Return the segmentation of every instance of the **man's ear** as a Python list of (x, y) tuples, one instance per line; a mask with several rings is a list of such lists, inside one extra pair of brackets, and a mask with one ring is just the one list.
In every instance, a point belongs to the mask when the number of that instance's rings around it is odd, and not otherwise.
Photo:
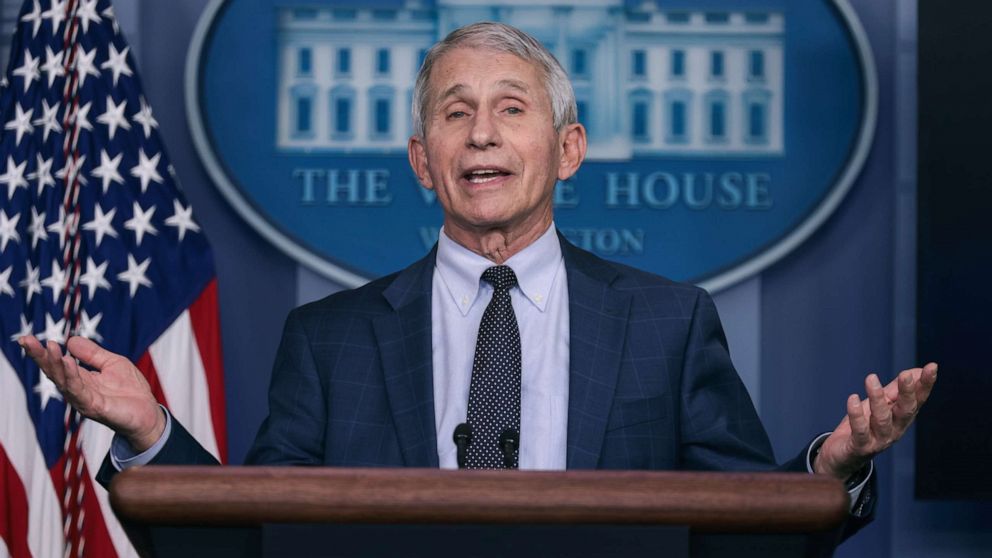
[(408, 157), (411, 167), (416, 175), (422, 186), (430, 190), (434, 188), (429, 171), (426, 149), (423, 138), (415, 135), (409, 138), (408, 145)]
[(587, 147), (586, 131), (580, 123), (567, 125), (559, 135), (562, 148), (562, 152), (558, 172), (558, 180), (566, 180), (575, 174), (585, 158)]

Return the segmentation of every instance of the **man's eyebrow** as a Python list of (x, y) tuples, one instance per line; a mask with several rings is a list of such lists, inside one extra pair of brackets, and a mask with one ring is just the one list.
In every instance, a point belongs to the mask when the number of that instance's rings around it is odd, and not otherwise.
[[(529, 96), (530, 92), (525, 82), (513, 79), (503, 79), (496, 83), (496, 88), (507, 89), (512, 89)], [(466, 84), (460, 83), (452, 86), (445, 90), (438, 98), (439, 103), (451, 97), (457, 96), (469, 87)]]
[(468, 87), (464, 84), (455, 84), (443, 92), (438, 98), (438, 103), (452, 96), (456, 96)]

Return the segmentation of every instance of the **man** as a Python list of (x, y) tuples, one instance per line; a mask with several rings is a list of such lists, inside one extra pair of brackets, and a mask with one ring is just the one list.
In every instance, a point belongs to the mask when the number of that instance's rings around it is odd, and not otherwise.
[[(573, 246), (555, 233), (552, 210), (553, 186), (577, 172), (586, 152), (585, 128), (576, 122), (575, 99), (567, 77), (554, 57), (530, 36), (502, 24), (480, 23), (458, 29), (429, 51), (417, 80), (414, 98), (414, 135), (409, 142), (409, 161), (423, 186), (436, 192), (444, 212), (444, 226), (436, 247), (427, 257), (398, 273), (294, 310), (289, 317), (273, 371), (269, 414), (248, 457), (248, 463), (365, 466), (580, 468), (758, 470), (776, 467), (770, 445), (747, 393), (731, 364), (715, 308), (705, 291), (600, 259)], [(119, 434), (101, 473), (104, 480), (120, 468), (143, 463), (202, 463), (214, 461), (156, 402), (137, 368), (82, 337), (69, 339), (64, 357), (56, 344), (25, 337), (20, 344), (83, 415), (108, 425)], [(867, 400), (849, 396), (846, 416), (832, 433), (820, 437), (781, 469), (830, 474), (851, 484), (855, 518), (870, 518), (870, 459), (902, 436), (936, 381), (936, 364), (907, 371), (884, 388), (874, 374), (866, 379)], [(80, 370), (73, 356), (101, 374)]]

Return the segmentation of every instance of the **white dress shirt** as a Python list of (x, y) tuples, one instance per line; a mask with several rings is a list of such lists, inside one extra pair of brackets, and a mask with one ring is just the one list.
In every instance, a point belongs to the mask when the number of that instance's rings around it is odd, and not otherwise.
[[(510, 290), (511, 301), (520, 331), (522, 359), (521, 398), (521, 423), (519, 465), (521, 469), (564, 470), (566, 463), (566, 443), (568, 406), (569, 330), (568, 292), (563, 256), (554, 224), (541, 237), (505, 262), (515, 273), (518, 284)], [(442, 229), (439, 238), (432, 288), (432, 336), (434, 397), (439, 463), (442, 468), (457, 468), (456, 447), (452, 438), (455, 426), (466, 421), (469, 390), (478, 331), (483, 314), (493, 295), (493, 287), (480, 279), (483, 271), (496, 264), (451, 240)]]

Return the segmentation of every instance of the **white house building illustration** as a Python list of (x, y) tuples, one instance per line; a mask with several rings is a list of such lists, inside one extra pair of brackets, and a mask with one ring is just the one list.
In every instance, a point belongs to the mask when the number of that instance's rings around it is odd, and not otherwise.
[(566, 67), (575, 89), (580, 120), (589, 130), (590, 158), (603, 160), (670, 155), (780, 155), (784, 152), (783, 121), (784, 70), (783, 57), (784, 17), (780, 12), (666, 9), (664, 0), (633, 3), (620, 0), (502, 0), (497, 7), (491, 0), (398, 0), (391, 2), (336, 4), (329, 7), (287, 3), (278, 8), (277, 149), (284, 151), (321, 151), (345, 153), (403, 153), (411, 131), (410, 110), (415, 75), (428, 48), (456, 27), (479, 20), (503, 21), (529, 32), (544, 43)]

